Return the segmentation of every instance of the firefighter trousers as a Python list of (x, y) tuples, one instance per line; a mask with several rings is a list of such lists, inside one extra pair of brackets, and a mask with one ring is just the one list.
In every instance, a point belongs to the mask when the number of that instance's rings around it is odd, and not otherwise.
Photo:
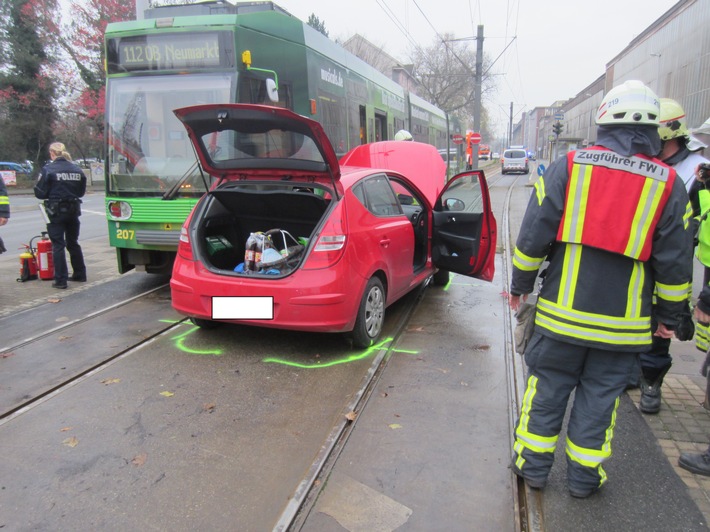
[(547, 337), (535, 332), (525, 352), (525, 360), (528, 367), (528, 378), (520, 416), (516, 425), (513, 463), (525, 478), (544, 484), (553, 464), (556, 446), (563, 423), (570, 395), (574, 392), (567, 430), (566, 447), (568, 486), (570, 490), (585, 492), (599, 488), (607, 479), (601, 464), (611, 455), (611, 446), (620, 394), (624, 391), (633, 373), (638, 370), (638, 353), (612, 351), (566, 343)]

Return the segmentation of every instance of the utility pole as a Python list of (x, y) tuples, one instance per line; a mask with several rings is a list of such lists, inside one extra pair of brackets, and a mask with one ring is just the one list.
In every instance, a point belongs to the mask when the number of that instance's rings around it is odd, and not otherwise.
[[(481, 107), (482, 85), (483, 42), (483, 25), (478, 25), (477, 30), (477, 52), (476, 57), (475, 80), (474, 109), (474, 132), (481, 133)], [(478, 145), (472, 151), (472, 169), (478, 169)]]
[(508, 136), (508, 142), (507, 147), (510, 147), (512, 144), (512, 136), (513, 114), (513, 102), (511, 102), (510, 105), (509, 125)]

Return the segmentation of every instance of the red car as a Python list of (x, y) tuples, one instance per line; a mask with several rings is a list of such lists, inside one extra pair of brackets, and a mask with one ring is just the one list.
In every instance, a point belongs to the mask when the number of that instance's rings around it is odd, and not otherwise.
[(386, 307), (433, 276), (434, 284), (447, 284), (450, 271), (487, 280), (493, 279), (496, 227), (483, 171), (462, 173), (445, 184), (446, 165), (434, 146), (415, 142), (387, 141), (358, 146), (339, 160), (319, 123), (282, 108), (240, 104), (210, 105), (181, 108), (174, 112), (185, 126), (204, 170), (219, 180), (196, 206), (183, 227), (171, 282), (172, 306), (199, 326), (208, 327), (223, 322), (308, 331), (348, 333), (358, 348), (375, 344), (382, 329)]

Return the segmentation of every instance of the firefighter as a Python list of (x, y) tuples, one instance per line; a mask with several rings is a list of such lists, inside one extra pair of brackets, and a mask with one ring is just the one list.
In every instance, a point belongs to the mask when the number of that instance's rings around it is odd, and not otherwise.
[(413, 138), (410, 132), (406, 130), (402, 129), (395, 134), (394, 140), (399, 141), (413, 141)]
[[(660, 108), (657, 96), (640, 81), (630, 80), (610, 90), (597, 110), (598, 144), (585, 150), (572, 151), (552, 163), (536, 184), (525, 214), (514, 253), (509, 303), (514, 312), (534, 289), (540, 268), (547, 262), (542, 285), (538, 293), (534, 332), (524, 354), (528, 370), (527, 386), (516, 426), (512, 470), (532, 488), (544, 489), (554, 458), (554, 453), (571, 392), (575, 391), (567, 431), (566, 446), (568, 490), (573, 497), (586, 498), (598, 490), (607, 480), (602, 464), (609, 457), (619, 398), (632, 376), (639, 371), (638, 354), (650, 348), (652, 335), (671, 337), (686, 300), (692, 270), (692, 251), (687, 242), (686, 228), (690, 217), (687, 191), (675, 171), (654, 158), (662, 146), (658, 132)], [(657, 329), (652, 331), (651, 312), (655, 289)]]
[[(695, 176), (697, 165), (710, 162), (699, 153), (690, 151), (691, 140), (695, 141), (687, 128), (685, 112), (677, 101), (664, 97), (660, 101), (660, 122), (659, 133), (662, 143), (662, 149), (658, 157), (665, 163), (674, 168), (679, 178), (682, 179), (688, 191), (696, 180)], [(654, 336), (651, 350), (640, 355), (641, 366), (640, 385), (641, 395), (639, 409), (646, 414), (655, 414), (659, 412), (662, 400), (662, 383), (673, 362), (670, 352), (671, 339)], [(694, 330), (689, 301), (682, 324), (675, 333), (680, 340), (692, 340)], [(695, 225), (689, 225), (691, 246)]]
[(43, 199), (48, 218), (47, 231), (51, 241), (54, 265), (54, 277), (53, 288), (66, 289), (69, 278), (65, 250), (69, 252), (73, 272), (71, 281), (83, 282), (87, 280), (85, 264), (81, 247), (78, 242), (80, 230), (81, 200), (86, 190), (87, 179), (82, 170), (71, 161), (71, 157), (62, 143), (56, 142), (49, 146), (50, 162), (42, 168), (39, 179), (34, 188), (35, 197)]
[[(695, 474), (706, 476), (710, 476), (710, 446), (702, 453), (698, 453), (682, 452), (679, 457), (678, 464), (681, 468), (685, 469)], [(694, 314), (699, 323), (710, 323), (710, 285), (706, 282), (704, 285), (694, 310)], [(710, 352), (709, 352), (702, 366), (701, 372), (705, 377), (709, 379), (706, 388), (706, 395), (704, 406), (707, 408), (710, 401), (710, 375), (708, 374), (710, 370)]]

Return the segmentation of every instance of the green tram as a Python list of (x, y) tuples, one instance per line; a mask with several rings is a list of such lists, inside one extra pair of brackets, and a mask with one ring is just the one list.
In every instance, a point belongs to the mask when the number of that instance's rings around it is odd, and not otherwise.
[(174, 115), (172, 110), (189, 105), (232, 102), (265, 104), (286, 107), (320, 122), (339, 156), (361, 143), (392, 139), (399, 129), (408, 129), (416, 140), (449, 150), (449, 119), (444, 112), (413, 94), (272, 2), (250, 2), (236, 5), (215, 2), (188, 5), (158, 7), (145, 10), (146, 19), (109, 24), (105, 34), (107, 82), (106, 111), (106, 204), (110, 245), (116, 248), (119, 273), (136, 268), (152, 273), (170, 273), (182, 224), (211, 183), (212, 177), (202, 174), (184, 129)]

